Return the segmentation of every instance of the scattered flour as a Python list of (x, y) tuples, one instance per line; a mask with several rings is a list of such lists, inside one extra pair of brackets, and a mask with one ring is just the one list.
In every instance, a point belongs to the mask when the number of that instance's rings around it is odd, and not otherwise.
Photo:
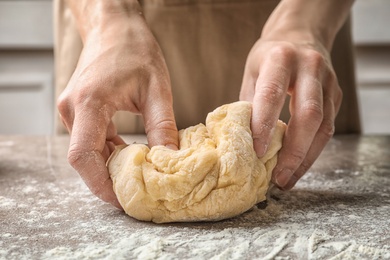
[(265, 231), (261, 228), (246, 229), (236, 228), (227, 228), (220, 231), (202, 231), (193, 236), (193, 230), (185, 229), (166, 236), (157, 235), (155, 228), (146, 228), (141, 231), (119, 239), (114, 239), (110, 244), (98, 243), (81, 243), (77, 248), (57, 247), (47, 251), (40, 258), (45, 259), (130, 259), (238, 259), (366, 259), (388, 259), (390, 255), (389, 249), (379, 249), (374, 247), (359, 245), (354, 241), (334, 241), (331, 236), (323, 231), (318, 230), (302, 232), (303, 228), (297, 225), (291, 229), (287, 228)]
[[(0, 178), (0, 259), (156, 259), (274, 259), (278, 260), (299, 259), (390, 259), (390, 229), (389, 224), (390, 196), (389, 163), (385, 161), (381, 164), (372, 165), (374, 151), (362, 146), (362, 155), (357, 157), (350, 155), (348, 160), (358, 160), (355, 164), (343, 161), (338, 165), (328, 165), (326, 160), (319, 173), (315, 168), (303, 177), (295, 189), (286, 193), (273, 189), (265, 209), (256, 208), (238, 217), (219, 222), (205, 223), (177, 223), (161, 225), (136, 221), (92, 195), (76, 173), (72, 172), (63, 161), (51, 156), (51, 151), (58, 149), (57, 144), (42, 146), (44, 151), (35, 153), (42, 155), (23, 161), (22, 154), (12, 159), (22, 175), (12, 181), (12, 185)], [(6, 147), (19, 147), (11, 143), (5, 144), (0, 142), (0, 146)], [(27, 170), (36, 164), (40, 166), (30, 174)], [(339, 156), (329, 147), (329, 156)], [(11, 166), (3, 164), (4, 169), (11, 169)], [(342, 144), (336, 141), (332, 142), (336, 146)], [(347, 165), (358, 165), (351, 169)], [(66, 147), (68, 142), (64, 142), (61, 146)]]
[(3, 208), (11, 208), (16, 206), (16, 204), (15, 200), (1, 196), (0, 197), (0, 209)]
[[(72, 182), (72, 187), (65, 189), (58, 189), (47, 183), (45, 189), (55, 193), (40, 195), (43, 187), (25, 188), (29, 203), (18, 203), (13, 199), (0, 196), (0, 213), (5, 210), (15, 210), (19, 217), (12, 224), (25, 227), (23, 233), (16, 232), (18, 228), (0, 228), (4, 231), (0, 236), (0, 259), (167, 259), (346, 259), (390, 259), (390, 248), (382, 245), (380, 238), (389, 240), (388, 234), (387, 219), (377, 218), (378, 226), (372, 224), (364, 219), (375, 214), (384, 217), (389, 210), (388, 206), (360, 208), (356, 203), (361, 197), (342, 196), (331, 192), (300, 189), (287, 194), (274, 190), (265, 209), (254, 209), (236, 218), (214, 223), (189, 223), (158, 225), (136, 221), (94, 197), (85, 187), (81, 181)], [(367, 231), (365, 235), (368, 240), (360, 238), (361, 230)]]

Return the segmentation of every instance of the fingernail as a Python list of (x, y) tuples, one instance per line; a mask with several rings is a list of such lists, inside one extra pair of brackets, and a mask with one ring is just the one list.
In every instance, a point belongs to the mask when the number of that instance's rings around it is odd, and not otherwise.
[(288, 169), (285, 169), (278, 173), (277, 172), (276, 179), (276, 183), (279, 187), (283, 187), (288, 184), (288, 183), (290, 180), (293, 173), (292, 171)]
[(166, 147), (172, 150), (176, 150), (174, 151), (178, 150), (178, 147), (176, 145), (172, 144), (167, 144)]
[(293, 175), (292, 175), (289, 181), (283, 188), (283, 190), (291, 190), (295, 185), (298, 180), (298, 178), (297, 178)]
[(265, 143), (260, 141), (260, 139), (256, 139), (258, 138), (254, 139), (254, 149), (256, 152), (257, 157), (260, 158), (264, 156), (268, 148), (268, 145)]

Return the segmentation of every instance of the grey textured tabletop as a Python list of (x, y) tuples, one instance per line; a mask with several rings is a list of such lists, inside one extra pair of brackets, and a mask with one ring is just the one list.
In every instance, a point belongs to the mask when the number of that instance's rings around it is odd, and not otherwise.
[[(236, 218), (210, 223), (178, 223), (161, 225), (136, 221), (110, 205), (101, 201), (91, 194), (78, 175), (67, 163), (66, 156), (69, 140), (67, 136), (51, 137), (0, 136), (0, 259), (210, 259), (390, 259), (390, 136), (338, 136), (331, 141), (315, 164), (292, 191), (286, 192), (273, 189), (267, 202)], [(145, 140), (139, 136), (127, 136), (128, 143)]]

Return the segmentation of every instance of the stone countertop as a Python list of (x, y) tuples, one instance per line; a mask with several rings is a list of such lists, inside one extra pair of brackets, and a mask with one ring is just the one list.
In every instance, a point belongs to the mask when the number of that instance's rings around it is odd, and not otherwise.
[[(235, 218), (219, 222), (156, 224), (136, 221), (110, 205), (101, 201), (91, 194), (78, 175), (67, 163), (66, 156), (69, 140), (67, 136), (56, 137), (0, 136), (0, 259), (185, 259), (378, 259), (390, 259), (390, 136), (338, 136), (331, 141), (315, 164), (292, 191), (286, 192), (272, 189), (268, 200), (252, 210)], [(125, 136), (128, 142), (144, 142), (144, 136)]]

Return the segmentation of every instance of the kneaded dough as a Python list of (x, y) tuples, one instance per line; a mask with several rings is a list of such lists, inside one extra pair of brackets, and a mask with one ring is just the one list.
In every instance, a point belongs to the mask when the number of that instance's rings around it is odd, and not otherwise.
[(285, 129), (285, 124), (279, 121), (273, 134), (272, 141), (266, 154), (259, 160), (253, 148), (253, 141), (250, 126), (252, 103), (241, 101), (221, 106), (207, 115), (206, 125), (201, 124), (179, 131), (180, 148), (177, 152), (162, 146), (155, 146), (150, 149), (145, 144), (136, 144), (118, 147), (111, 157), (107, 164), (113, 183), (113, 188), (121, 205), (127, 214), (139, 220), (157, 222), (155, 223), (194, 221), (215, 221), (236, 216), (246, 211), (264, 199), (270, 183), (271, 173), (277, 162), (277, 153), (282, 145), (282, 140)]

